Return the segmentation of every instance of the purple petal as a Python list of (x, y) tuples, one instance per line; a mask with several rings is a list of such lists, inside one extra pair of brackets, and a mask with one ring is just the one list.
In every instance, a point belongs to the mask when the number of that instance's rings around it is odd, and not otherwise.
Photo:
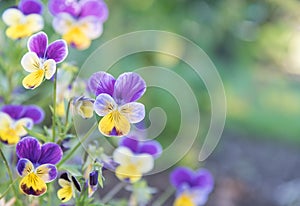
[(23, 115), (25, 111), (25, 110), (24, 106), (20, 105), (4, 105), (1, 109), (1, 111), (7, 114), (12, 118), (16, 120), (20, 119), (20, 117), (21, 119)]
[(25, 111), (22, 117), (27, 117), (33, 120), (34, 124), (38, 124), (42, 122), (45, 116), (45, 115), (44, 111), (39, 107), (34, 105), (30, 105), (25, 107)]
[(115, 83), (115, 89), (113, 95), (117, 103), (122, 105), (123, 104), (135, 101), (139, 99), (144, 93), (146, 90), (146, 84), (144, 80), (137, 73), (127, 72), (119, 76)]
[(209, 192), (213, 189), (214, 181), (213, 177), (210, 171), (209, 171), (205, 169), (200, 169), (195, 173), (192, 183), (191, 181), (191, 186), (193, 187), (197, 187), (208, 192)]
[(22, 176), (24, 176), (30, 172), (32, 171), (29, 171), (34, 169), (32, 164), (28, 159), (22, 158), (20, 159), (19, 160), (16, 167), (19, 175)]
[(139, 141), (135, 139), (133, 138), (135, 137), (122, 137), (124, 138), (120, 139), (119, 144), (119, 146), (123, 146), (129, 148), (133, 153), (137, 153), (139, 150)]
[(59, 145), (54, 143), (47, 143), (43, 145), (42, 145), (40, 158), (38, 162), (40, 164), (56, 164), (61, 160), (63, 153)]
[(105, 93), (110, 95), (111, 96), (113, 95), (114, 89), (115, 80), (113, 76), (105, 72), (96, 72), (89, 78), (88, 82), (88, 86), (91, 92), (97, 96), (102, 93)]
[(57, 40), (53, 42), (48, 46), (45, 57), (48, 59), (53, 59), (56, 63), (60, 63), (61, 62), (67, 57), (68, 51), (67, 43), (63, 40)]
[(170, 181), (172, 185), (176, 188), (180, 188), (181, 187), (185, 184), (190, 185), (190, 183), (193, 179), (194, 173), (191, 169), (184, 167), (177, 167), (170, 175)]
[(37, 163), (40, 158), (41, 154), (41, 146), (37, 139), (28, 136), (19, 141), (17, 145), (16, 146), (16, 153), (19, 158), (25, 158), (29, 160), (34, 164)]
[(59, 14), (60, 13), (64, 13), (62, 12), (68, 13), (76, 18), (80, 10), (80, 7), (78, 3), (74, 0), (50, 0), (48, 4), (49, 11), (55, 16)]
[(107, 6), (104, 1), (94, 0), (84, 0), (80, 2), (81, 6), (81, 11), (79, 15), (80, 19), (81, 18), (88, 16), (93, 16), (97, 18), (98, 20), (98, 21), (102, 22), (102, 23), (106, 21), (108, 17), (108, 10)]
[(48, 42), (48, 38), (46, 34), (44, 32), (40, 32), (38, 33), (33, 35), (29, 38), (28, 43), (28, 50), (36, 53), (38, 57), (43, 58), (44, 58)]
[(154, 140), (150, 140), (152, 141), (141, 142), (139, 150), (139, 153), (146, 153), (151, 155), (155, 157), (156, 158), (160, 156), (162, 152), (162, 147), (160, 143)]
[(19, 8), (22, 12), (24, 15), (35, 14), (41, 14), (42, 12), (43, 6), (42, 2), (41, 2), (38, 0), (21, 0), (18, 7), (19, 7)]

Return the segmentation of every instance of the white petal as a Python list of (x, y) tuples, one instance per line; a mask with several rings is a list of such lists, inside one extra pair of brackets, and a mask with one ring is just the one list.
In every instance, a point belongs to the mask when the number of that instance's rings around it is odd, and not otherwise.
[(23, 128), (25, 127), (29, 129), (32, 129), (33, 125), (33, 120), (29, 118), (23, 118), (15, 122), (13, 127), (14, 127), (15, 130), (19, 136), (23, 136), (27, 134), (27, 131)]
[(56, 71), (56, 63), (53, 59), (49, 59), (45, 61), (43, 65), (43, 69), (45, 70), (45, 78), (49, 80), (49, 78), (50, 80), (55, 73)]
[(154, 157), (149, 154), (140, 154), (132, 156), (131, 160), (137, 167), (142, 173), (146, 173), (152, 170), (154, 166)]
[(30, 29), (33, 33), (42, 30), (44, 26), (44, 22), (42, 16), (37, 14), (30, 14), (25, 17), (27, 23), (30, 28)]
[(21, 62), (21, 64), (25, 71), (29, 72), (33, 72), (39, 69), (40, 69), (40, 60), (37, 55), (36, 53), (32, 52), (28, 52), (22, 57)]
[(91, 39), (95, 39), (99, 37), (102, 33), (103, 31), (103, 27), (102, 23), (98, 20), (91, 16), (87, 16), (89, 17), (82, 18), (78, 23), (79, 26), (85, 34), (85, 35)]
[(123, 146), (116, 148), (113, 154), (113, 158), (115, 162), (120, 164), (121, 165), (126, 165), (131, 164), (131, 159), (133, 156), (133, 154), (129, 148), (125, 147), (121, 147)]
[(124, 105), (119, 108), (120, 113), (124, 115), (128, 119), (130, 123), (137, 123), (143, 120), (145, 116), (145, 108), (143, 104), (136, 102), (131, 102)]
[(9, 127), (10, 127), (13, 122), (13, 121), (9, 115), (3, 112), (0, 112), (0, 129), (5, 129)]
[(62, 13), (58, 15), (53, 19), (53, 27), (56, 32), (62, 35), (69, 31), (71, 27), (75, 25), (75, 21), (73, 17), (70, 15), (66, 13)]
[(99, 94), (96, 99), (94, 105), (94, 109), (96, 113), (100, 116), (104, 116), (112, 111), (117, 109), (117, 105), (114, 100), (111, 96), (105, 93), (101, 93), (103, 94)]
[(9, 25), (7, 26), (12, 26), (20, 23), (24, 17), (24, 16), (21, 11), (17, 10), (19, 9), (10, 8), (10, 9), (5, 10), (2, 16), (2, 18), (5, 24)]

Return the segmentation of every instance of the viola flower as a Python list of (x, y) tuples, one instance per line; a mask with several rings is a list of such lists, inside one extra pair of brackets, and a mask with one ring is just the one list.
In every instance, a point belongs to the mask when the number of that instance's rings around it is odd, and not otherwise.
[(68, 53), (68, 49), (65, 40), (57, 40), (48, 45), (48, 37), (44, 32), (40, 32), (31, 36), (28, 41), (27, 46), (29, 51), (22, 57), (21, 64), (26, 71), (31, 73), (25, 77), (22, 82), (23, 86), (27, 89), (34, 89), (40, 85), (44, 79), (44, 78), (48, 79), (48, 80), (52, 78), (56, 71), (56, 64), (62, 62), (66, 58)]
[(170, 181), (173, 186), (177, 190), (176, 199), (173, 205), (176, 206), (197, 206), (204, 205), (207, 201), (208, 197), (211, 192), (213, 188), (214, 182), (213, 177), (209, 171), (205, 169), (201, 169), (194, 171), (188, 168), (184, 167), (177, 167), (170, 175)]
[(42, 195), (47, 191), (47, 187), (46, 183), (53, 181), (57, 176), (57, 169), (55, 165), (61, 160), (62, 156), (62, 151), (58, 144), (52, 143), (46, 143), (42, 145), (38, 142), (38, 140), (32, 137), (25, 137), (17, 144), (16, 149), (16, 153), (19, 159), (17, 165), (17, 169), (18, 173), (22, 178), (20, 182), (19, 187), (20, 191), (28, 195), (38, 196)]
[(88, 180), (88, 196), (91, 197), (97, 189), (98, 187), (98, 182), (99, 172), (97, 170), (93, 170), (95, 171), (90, 172)]
[(151, 155), (155, 158), (157, 158), (161, 155), (162, 151), (162, 147), (160, 143), (158, 141), (154, 140), (138, 140), (137, 137), (133, 136), (128, 136), (130, 137), (123, 137), (119, 142), (119, 146), (127, 147), (128, 148), (135, 154), (141, 154), (146, 153)]
[(94, 105), (94, 109), (96, 113), (100, 116), (104, 116), (100, 121), (98, 126), (99, 130), (103, 135), (108, 136), (115, 136), (120, 137), (128, 134), (130, 130), (130, 123), (137, 123), (143, 120), (145, 116), (145, 109), (143, 104), (135, 102), (137, 100), (143, 95), (146, 90), (146, 86), (145, 82), (138, 74), (131, 72), (124, 73), (119, 76), (116, 81), (112, 75), (105, 72), (98, 72), (93, 74), (90, 78), (88, 82), (88, 86), (91, 92), (95, 94), (96, 98)]
[(44, 25), (44, 23), (43, 19), (41, 15), (43, 7), (42, 3), (38, 0), (21, 0), (17, 8), (10, 8), (5, 10), (2, 16), (2, 18), (4, 22), (8, 27), (7, 31), (6, 29), (6, 34), (9, 38), (14, 39), (24, 38), (29, 36), (36, 32), (37, 32), (43, 29)]
[(154, 157), (151, 155), (146, 153), (138, 154), (134, 154), (129, 148), (121, 146), (116, 149), (113, 154), (113, 160), (120, 165), (115, 170), (116, 177), (117, 176), (120, 180), (125, 181), (130, 183), (134, 183), (138, 181), (142, 178), (142, 175), (152, 170), (154, 166)]
[(16, 121), (17, 120), (19, 120), (23, 118), (31, 118), (34, 124), (38, 124), (40, 123), (44, 120), (45, 114), (45, 113), (41, 107), (34, 105), (4, 105), (1, 109), (1, 111), (7, 114), (13, 119)]
[(73, 103), (74, 108), (75, 112), (76, 113), (80, 115), (83, 118), (87, 119), (93, 117), (94, 107), (94, 101), (93, 99), (82, 96), (80, 97), (74, 98)]
[(53, 27), (56, 32), (62, 35), (62, 38), (66, 40), (68, 44), (78, 49), (82, 50), (88, 48), (93, 40), (97, 38), (102, 34), (103, 30), (103, 23), (107, 20), (108, 14), (108, 10), (107, 6), (104, 1), (100, 0), (79, 0), (81, 1), (73, 0), (50, 0), (48, 6), (50, 11), (54, 17), (53, 23)]
[(40, 107), (33, 105), (24, 106), (22, 105), (6, 105), (1, 108), (0, 115), (0, 141), (1, 141), (6, 144), (13, 145), (17, 143), (20, 139), (23, 136), (27, 135), (27, 131), (23, 128), (25, 127), (29, 129), (32, 129), (33, 125), (36, 124), (40, 123), (44, 118), (44, 112)]
[(58, 181), (59, 184), (62, 188), (58, 190), (57, 195), (59, 199), (63, 202), (67, 202), (68, 201), (73, 197), (75, 197), (75, 191), (81, 192), (81, 187), (77, 179), (73, 176), (68, 175), (68, 173), (63, 173), (60, 177)]

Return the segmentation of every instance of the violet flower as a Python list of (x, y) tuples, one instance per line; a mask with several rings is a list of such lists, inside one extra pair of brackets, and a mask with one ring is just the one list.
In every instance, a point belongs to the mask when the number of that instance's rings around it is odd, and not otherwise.
[(128, 134), (130, 130), (130, 123), (137, 123), (143, 120), (145, 116), (145, 109), (143, 104), (135, 102), (137, 100), (143, 95), (146, 90), (146, 84), (144, 80), (137, 74), (132, 72), (123, 73), (116, 79), (111, 75), (105, 72), (97, 72), (92, 75), (89, 79), (88, 85), (91, 92), (95, 93), (96, 99), (94, 105), (94, 109), (96, 113), (100, 116), (104, 116), (100, 121), (98, 126), (99, 130), (103, 135), (108, 136), (115, 136), (120, 137)]
[(91, 40), (98, 38), (102, 34), (103, 28), (103, 24), (106, 20), (108, 16), (108, 8), (103, 0), (79, 0), (81, 1), (73, 0), (50, 0), (48, 6), (50, 12), (54, 15), (53, 26), (54, 30), (58, 33), (62, 35), (63, 39), (67, 40), (67, 43), (73, 46), (78, 49), (85, 49), (89, 47), (91, 43)]
[(173, 186), (177, 190), (176, 199), (173, 206), (179, 206), (183, 205), (190, 206), (197, 206), (204, 205), (207, 201), (208, 197), (211, 192), (213, 188), (214, 182), (213, 177), (209, 171), (205, 169), (201, 169), (194, 171), (186, 167), (177, 167), (170, 175), (170, 181)]
[(0, 115), (0, 141), (6, 144), (13, 145), (17, 143), (20, 139), (22, 137), (26, 135), (27, 135), (27, 131), (23, 128), (25, 127), (28, 129), (32, 128), (34, 124), (37, 124), (41, 122), (44, 118), (44, 112), (40, 107), (33, 105), (24, 106), (22, 105), (6, 105), (1, 108)]
[(19, 7), (13, 7), (5, 10), (2, 16), (2, 18), (4, 22), (8, 27), (7, 31), (6, 29), (6, 34), (9, 38), (13, 39), (17, 39), (27, 37), (38, 31), (42, 30), (44, 26), (44, 22), (42, 17), (41, 15), (43, 7), (42, 2), (38, 0), (21, 0), (18, 6)]
[(22, 178), (19, 185), (20, 191), (28, 195), (38, 196), (42, 195), (47, 191), (47, 187), (46, 183), (53, 181), (57, 176), (57, 169), (55, 165), (61, 160), (63, 154), (61, 149), (58, 144), (52, 143), (46, 143), (42, 145), (38, 142), (38, 140), (32, 137), (25, 137), (17, 144), (16, 149), (16, 153), (19, 159), (18, 163), (16, 168), (18, 173)]
[(25, 71), (29, 72), (30, 74), (26, 76), (23, 80), (23, 86), (27, 89), (34, 89), (40, 85), (44, 79), (50, 80), (56, 72), (56, 64), (62, 62), (66, 58), (68, 53), (68, 49), (65, 40), (57, 40), (48, 45), (48, 37), (44, 32), (40, 32), (31, 36), (28, 41), (27, 46), (29, 51), (22, 57), (21, 64)]

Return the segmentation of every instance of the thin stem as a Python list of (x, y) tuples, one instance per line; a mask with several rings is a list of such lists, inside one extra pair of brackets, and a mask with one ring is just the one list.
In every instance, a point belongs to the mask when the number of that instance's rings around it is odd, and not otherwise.
[(69, 112), (71, 103), (73, 100), (73, 98), (71, 98), (68, 103), (66, 113), (65, 129), (66, 128), (67, 128), (69, 117)]
[(55, 138), (56, 134), (55, 135), (56, 129), (55, 131), (56, 127), (55, 129), (56, 125), (56, 98), (57, 82), (57, 70), (54, 75), (54, 81), (53, 86), (54, 84), (53, 91), (53, 110), (52, 125), (52, 141), (55, 142)]
[(14, 182), (10, 184), (6, 190), (2, 193), (1, 192), (0, 201), (3, 197), (4, 198), (11, 188), (12, 186), (13, 188), (13, 186), (19, 179), (19, 177), (17, 178), (13, 181)]
[(121, 182), (118, 184), (107, 193), (102, 199), (102, 201), (104, 204), (111, 200), (126, 184), (125, 182)]
[(0, 149), (0, 154), (3, 160), (8, 173), (10, 179), (10, 183), (12, 186), (12, 188), (16, 198), (18, 197), (18, 194), (13, 184), (14, 184), (14, 181), (11, 169), (10, 168), (7, 160), (1, 148)]
[(58, 169), (65, 161), (66, 161), (70, 158), (81, 145), (94, 131), (97, 127), (97, 123), (95, 123), (88, 131), (81, 140), (78, 141), (78, 142), (72, 150), (61, 160), (57, 166)]
[(172, 187), (168, 187), (163, 194), (158, 197), (156, 201), (151, 205), (156, 206), (160, 206), (164, 205), (164, 204), (170, 197), (174, 192), (174, 189)]

